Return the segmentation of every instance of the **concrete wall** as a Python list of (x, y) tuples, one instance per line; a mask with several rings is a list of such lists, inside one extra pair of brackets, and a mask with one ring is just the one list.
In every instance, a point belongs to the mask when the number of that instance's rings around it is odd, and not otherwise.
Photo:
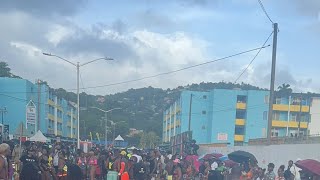
[(298, 158), (303, 159), (314, 159), (320, 161), (320, 144), (286, 144), (284, 145), (258, 146), (245, 146), (223, 147), (200, 147), (198, 153), (201, 155), (209, 153), (220, 153), (226, 155), (232, 152), (237, 150), (241, 150), (249, 152), (253, 154), (257, 159), (260, 167), (266, 168), (268, 163), (271, 162), (275, 164), (277, 169), (280, 165), (285, 165), (287, 168), (288, 161), (291, 160), (296, 161)]
[(320, 108), (320, 98), (312, 98), (312, 103), (310, 107), (310, 110), (311, 120), (309, 125), (310, 135), (316, 135), (320, 134), (320, 112), (319, 114)]

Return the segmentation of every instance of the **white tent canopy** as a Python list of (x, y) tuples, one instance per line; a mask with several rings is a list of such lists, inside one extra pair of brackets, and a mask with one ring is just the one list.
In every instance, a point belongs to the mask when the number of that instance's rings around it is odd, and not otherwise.
[(127, 149), (130, 150), (138, 149), (134, 146), (130, 147)]
[(124, 140), (119, 134), (115, 139), (115, 141), (124, 141)]
[(48, 137), (47, 139), (40, 130), (33, 136), (29, 138), (31, 139), (28, 140), (33, 141), (40, 142), (44, 142), (48, 141)]

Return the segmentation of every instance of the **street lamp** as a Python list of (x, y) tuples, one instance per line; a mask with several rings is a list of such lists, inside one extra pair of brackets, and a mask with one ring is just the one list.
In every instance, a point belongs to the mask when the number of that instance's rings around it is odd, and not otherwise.
[(80, 149), (80, 135), (79, 131), (80, 117), (79, 119), (80, 113), (80, 107), (79, 103), (80, 99), (79, 90), (79, 85), (80, 71), (80, 67), (84, 66), (97, 61), (100, 60), (112, 60), (114, 59), (105, 57), (96, 59), (86, 62), (82, 64), (78, 63), (80, 62), (74, 63), (68, 60), (57, 55), (52, 54), (48, 53), (43, 53), (43, 55), (54, 57), (58, 58), (76, 67), (77, 71), (77, 148)]
[[(108, 122), (107, 117), (107, 113), (112, 111), (115, 110), (119, 110), (123, 108), (115, 108), (108, 110), (104, 110), (100, 108), (96, 107), (89, 107), (95, 109), (96, 109), (100, 111), (105, 113), (105, 148), (107, 148), (107, 135), (108, 131), (107, 122)], [(111, 121), (110, 121), (110, 122), (114, 123)]]

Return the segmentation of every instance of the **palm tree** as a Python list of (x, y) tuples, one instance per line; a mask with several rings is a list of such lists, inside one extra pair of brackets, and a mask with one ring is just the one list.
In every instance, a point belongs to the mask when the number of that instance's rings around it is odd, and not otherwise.
[(282, 85), (278, 87), (278, 93), (277, 91), (278, 96), (283, 97), (287, 97), (291, 95), (292, 93), (292, 87), (291, 89), (290, 84), (283, 83)]

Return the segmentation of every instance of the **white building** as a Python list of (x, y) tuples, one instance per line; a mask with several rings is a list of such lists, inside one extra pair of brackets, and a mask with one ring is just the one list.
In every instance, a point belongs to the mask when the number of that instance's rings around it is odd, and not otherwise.
[(320, 135), (320, 97), (314, 97), (313, 96), (312, 101), (310, 108), (310, 111), (311, 121), (309, 125), (309, 134), (312, 135)]

